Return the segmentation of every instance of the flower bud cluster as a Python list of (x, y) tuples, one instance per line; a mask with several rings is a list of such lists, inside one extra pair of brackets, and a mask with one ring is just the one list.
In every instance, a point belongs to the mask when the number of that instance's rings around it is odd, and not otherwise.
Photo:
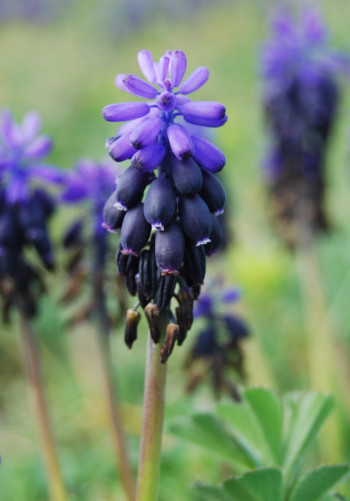
[(228, 377), (227, 372), (233, 370), (241, 379), (244, 377), (243, 354), (241, 347), (241, 341), (249, 335), (249, 331), (245, 323), (236, 313), (232, 313), (229, 305), (236, 302), (241, 295), (237, 287), (223, 288), (222, 279), (217, 281), (208, 283), (198, 299), (194, 312), (194, 317), (201, 320), (201, 326), (186, 363), (189, 374), (188, 391), (193, 391), (201, 381), (207, 380), (208, 375), (211, 379), (214, 391), (219, 397), (223, 390), (234, 398), (239, 399), (237, 387), (232, 381), (232, 377)]
[(326, 228), (326, 220), (323, 207), (325, 155), (329, 137), (336, 115), (339, 93), (336, 72), (349, 69), (349, 63), (343, 56), (330, 51), (327, 45), (327, 33), (318, 15), (313, 11), (303, 11), (299, 24), (290, 16), (284, 12), (275, 17), (273, 28), (273, 34), (270, 41), (264, 46), (262, 54), (262, 67), (264, 82), (264, 106), (271, 136), (270, 152), (265, 164), (271, 189), (274, 216), (281, 235), (288, 244), (294, 245), (299, 234), (300, 224), (308, 226), (312, 233)]
[(51, 148), (51, 140), (46, 136), (37, 136), (41, 126), (40, 116), (34, 112), (27, 113), (24, 117), (22, 124), (15, 123), (9, 111), (4, 111), (0, 118), (0, 283), (1, 293), (4, 303), (4, 309), (6, 313), (15, 302), (15, 296), (21, 296), (22, 306), (27, 309), (28, 315), (34, 315), (36, 310), (36, 301), (41, 292), (43, 287), (39, 272), (31, 265), (26, 262), (24, 251), (26, 247), (34, 247), (46, 268), (52, 270), (54, 266), (54, 258), (47, 226), (48, 221), (55, 208), (54, 198), (42, 188), (32, 186), (34, 180), (41, 181), (60, 182), (61, 176), (59, 170), (54, 167), (42, 163), (42, 159), (48, 154)]
[[(119, 129), (116, 135), (108, 140), (106, 146), (111, 157), (118, 162), (130, 159), (130, 165), (119, 177), (116, 188), (106, 203), (104, 211), (105, 227), (111, 231), (120, 230), (120, 241), (117, 257), (118, 272), (124, 275), (129, 292), (133, 295), (138, 294), (140, 302), (150, 323), (155, 325), (161, 313), (168, 311), (171, 299), (174, 295), (179, 303), (175, 325), (179, 325), (179, 329), (169, 328), (169, 338), (165, 343), (169, 350), (176, 340), (180, 345), (192, 323), (192, 302), (198, 295), (205, 273), (206, 256), (215, 253), (220, 244), (221, 228), (216, 217), (224, 211), (225, 191), (215, 174), (225, 166), (225, 156), (215, 145), (200, 135), (191, 133), (191, 126), (218, 127), (227, 121), (225, 105), (211, 101), (191, 101), (188, 95), (200, 88), (208, 80), (209, 72), (205, 67), (199, 67), (183, 82), (187, 64), (186, 55), (181, 51), (168, 51), (155, 63), (150, 52), (143, 50), (138, 53), (138, 62), (146, 81), (134, 75), (118, 74), (115, 80), (117, 87), (130, 94), (147, 99), (147, 102), (130, 102), (107, 105), (103, 110), (105, 120), (116, 122), (127, 121)], [(157, 333), (157, 327), (152, 326), (150, 331)], [(180, 292), (174, 293), (178, 283)]]

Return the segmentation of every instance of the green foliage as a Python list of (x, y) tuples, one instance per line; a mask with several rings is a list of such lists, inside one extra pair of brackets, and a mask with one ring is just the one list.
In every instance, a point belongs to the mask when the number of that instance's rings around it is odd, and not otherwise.
[(229, 479), (219, 486), (194, 485), (195, 492), (201, 495), (200, 500), (261, 501), (335, 501), (339, 499), (332, 493), (332, 489), (347, 476), (350, 470), (349, 465), (323, 465), (301, 475), (301, 464), (307, 450), (314, 440), (334, 407), (334, 399), (330, 396), (315, 392), (288, 394), (281, 403), (273, 391), (263, 388), (252, 388), (244, 391), (242, 403), (227, 402), (218, 404), (217, 409), (218, 418), (210, 414), (196, 414), (188, 418), (175, 419), (170, 426), (171, 432), (189, 441), (206, 448), (232, 462), (239, 475)]

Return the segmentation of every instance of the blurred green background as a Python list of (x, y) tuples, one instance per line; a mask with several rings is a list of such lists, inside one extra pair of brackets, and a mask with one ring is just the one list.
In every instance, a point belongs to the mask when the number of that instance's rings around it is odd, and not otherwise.
[[(228, 157), (224, 172), (228, 198), (229, 221), (236, 240), (224, 257), (211, 259), (208, 274), (225, 274), (227, 282), (239, 285), (244, 294), (238, 308), (252, 327), (252, 338), (245, 345), (248, 384), (270, 384), (280, 392), (309, 388), (305, 322), (296, 262), (275, 237), (268, 220), (266, 193), (261, 167), (266, 145), (260, 99), (259, 49), (268, 32), (268, 18), (275, 3), (258, 0), (168, 2), (93, 0), (79, 0), (54, 4), (42, 1), (47, 16), (17, 19), (8, 13), (10, 1), (0, 0), (0, 107), (10, 107), (18, 121), (27, 110), (37, 109), (43, 117), (43, 131), (54, 137), (55, 149), (49, 161), (65, 169), (72, 168), (78, 158), (87, 157), (99, 160), (105, 157), (104, 141), (116, 132), (116, 126), (101, 119), (101, 109), (107, 104), (125, 100), (125, 95), (114, 86), (114, 76), (120, 72), (140, 74), (137, 63), (137, 51), (146, 47), (157, 60), (167, 49), (184, 49), (188, 58), (188, 74), (200, 64), (210, 69), (210, 81), (196, 94), (196, 99), (218, 100), (226, 104), (229, 122), (217, 132), (216, 142)], [(64, 275), (59, 268), (57, 276), (49, 278), (50, 294), (42, 303), (36, 326), (39, 334), (47, 392), (64, 474), (73, 500), (102, 501), (123, 499), (120, 483), (115, 475), (114, 459), (101, 398), (99, 366), (95, 359), (96, 346), (92, 326), (86, 325), (67, 331), (64, 327), (64, 314), (57, 301), (64, 288)], [(345, 396), (350, 394), (350, 367), (346, 366), (350, 340), (349, 290), (350, 286), (350, 232), (349, 137), (350, 125), (348, 80), (342, 81), (343, 95), (337, 124), (328, 155), (327, 204), (334, 231), (319, 241), (318, 252), (332, 341), (338, 346), (345, 361), (336, 419), (341, 435), (340, 444), (325, 436), (328, 457), (322, 460), (343, 461), (350, 458), (349, 406)], [(0, 497), (1, 501), (40, 501), (48, 499), (45, 477), (23, 369), (17, 321), (14, 317), (12, 328), (1, 326), (0, 351)], [(226, 467), (193, 446), (181, 443), (165, 430), (160, 501), (193, 499), (189, 486), (195, 480), (216, 483), (227, 474)], [(142, 404), (146, 326), (143, 322), (143, 332), (130, 352), (123, 343), (122, 328), (113, 335), (113, 354), (134, 468), (136, 472)], [(213, 400), (209, 388), (203, 388), (190, 398), (183, 396), (187, 378), (182, 366), (192, 340), (190, 335), (182, 349), (176, 349), (169, 362), (166, 419), (213, 406)], [(345, 0), (324, 0), (318, 2), (331, 33), (333, 46), (338, 49), (350, 50), (350, 3)], [(52, 233), (58, 243), (64, 225), (70, 216), (64, 211), (55, 216)]]

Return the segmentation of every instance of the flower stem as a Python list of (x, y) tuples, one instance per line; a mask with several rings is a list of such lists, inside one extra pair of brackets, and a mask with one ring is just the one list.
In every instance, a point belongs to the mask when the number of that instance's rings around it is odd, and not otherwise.
[(115, 453), (119, 464), (121, 481), (128, 501), (134, 501), (135, 497), (135, 490), (133, 476), (124, 435), (121, 414), (122, 414), (117, 391), (117, 387), (115, 379), (113, 375), (110, 351), (110, 325), (105, 305), (105, 298), (101, 274), (95, 273), (94, 280), (94, 287), (96, 306), (98, 348), (101, 361), (101, 368), (106, 407), (109, 419)]
[(31, 326), (30, 322), (25, 313), (21, 309), (21, 327), (24, 349), (25, 361), (27, 366), (28, 376), (33, 392), (33, 398), (37, 415), (38, 429), (41, 437), (44, 459), (49, 481), (49, 489), (51, 493), (51, 499), (54, 501), (67, 501), (68, 499), (66, 490), (63, 481), (59, 464), (45, 397), (44, 392), (44, 387), (40, 367), (39, 352), (36, 338)]
[(156, 501), (158, 497), (160, 470), (161, 448), (163, 424), (165, 401), (166, 378), (167, 366), (160, 363), (160, 353), (161, 343), (155, 344), (149, 335), (148, 340), (146, 366), (143, 419), (140, 452), (136, 501)]

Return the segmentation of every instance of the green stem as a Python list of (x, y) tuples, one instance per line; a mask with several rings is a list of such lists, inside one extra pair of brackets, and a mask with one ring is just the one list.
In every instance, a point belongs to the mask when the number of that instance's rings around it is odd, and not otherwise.
[(148, 340), (146, 366), (143, 419), (140, 451), (139, 466), (136, 501), (156, 501), (158, 497), (160, 470), (161, 448), (163, 424), (165, 401), (166, 373), (167, 369), (166, 364), (160, 364), (160, 353), (161, 343), (154, 344), (149, 334)]
[(63, 481), (59, 464), (54, 440), (44, 392), (44, 387), (40, 367), (39, 352), (36, 338), (29, 320), (23, 311), (21, 311), (21, 327), (24, 349), (25, 359), (27, 367), (29, 380), (33, 391), (33, 398), (37, 417), (38, 429), (40, 433), (46, 470), (48, 475), (50, 496), (53, 501), (67, 501), (68, 499), (66, 490)]
[(121, 407), (119, 401), (116, 382), (113, 374), (110, 350), (110, 324), (107, 313), (105, 295), (103, 285), (103, 278), (101, 273), (94, 272), (94, 295), (96, 303), (96, 314), (98, 327), (97, 332), (99, 353), (101, 361), (101, 368), (105, 398), (106, 408), (109, 419), (114, 449), (119, 464), (121, 481), (128, 501), (134, 501), (135, 497), (135, 491), (132, 470), (127, 450), (123, 428)]

